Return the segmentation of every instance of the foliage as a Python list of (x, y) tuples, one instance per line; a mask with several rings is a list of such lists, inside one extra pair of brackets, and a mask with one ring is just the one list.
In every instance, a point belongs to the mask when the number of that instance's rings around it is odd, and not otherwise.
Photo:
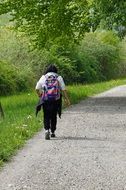
[[(118, 45), (119, 43), (117, 39), (116, 41), (117, 36), (112, 35), (112, 37), (107, 38), (107, 42), (105, 39), (108, 32), (106, 34), (104, 31), (104, 34), (98, 33), (90, 33), (86, 35), (85, 36), (81, 43), (75, 50), (76, 51), (71, 50), (72, 54), (71, 55), (71, 59), (73, 62), (73, 64), (76, 69), (75, 69), (78, 74), (78, 77), (76, 81), (83, 83), (88, 82), (94, 82), (103, 80), (107, 80), (117, 76), (119, 57), (119, 50)], [(114, 45), (111, 44), (115, 43), (114, 44)]]
[(16, 27), (25, 32), (29, 35), (37, 48), (41, 48), (53, 42), (58, 38), (60, 42), (61, 41), (67, 41), (67, 43), (70, 41), (76, 41), (83, 35), (85, 31), (89, 30), (89, 21), (88, 23), (89, 16), (88, 1), (86, 0), (81, 1), (75, 0), (58, 0), (60, 1), (52, 0), (27, 0), (21, 1), (23, 0), (17, 0), (15, 5), (15, 0), (3, 0), (1, 4), (0, 14), (4, 14), (5, 13), (10, 12), (16, 22)]
[(67, 84), (70, 84), (74, 82), (72, 81), (76, 81), (77, 77), (78, 74), (77, 74), (75, 66), (73, 65), (73, 61), (71, 60), (70, 53), (70, 49), (68, 49), (68, 48), (64, 50), (61, 46), (54, 46), (56, 45), (52, 46), (51, 50), (49, 51), (47, 51), (45, 50), (47, 57), (47, 61), (45, 66), (47, 66), (49, 64), (55, 64), (57, 66), (59, 75), (62, 75), (65, 80), (66, 85)]
[(3, 27), (7, 25), (7, 24), (11, 25), (12, 23), (8, 21), (11, 19), (11, 18), (9, 14), (2, 14), (4, 15), (0, 15), (0, 27)]
[(33, 86), (34, 80), (33, 76), (34, 76), (33, 72), (27, 68), (27, 71), (25, 66), (25, 71), (23, 67), (21, 71), (20, 68), (13, 65), (7, 62), (0, 61), (0, 95), (8, 95), (18, 92), (16, 91), (21, 92), (25, 91), (29, 89)]
[(104, 80), (106, 80), (117, 77), (118, 66), (119, 58), (119, 50), (118, 46), (119, 42), (119, 38), (113, 33), (109, 31), (107, 31), (102, 33), (98, 33), (100, 32), (86, 34), (80, 45), (71, 44), (65, 48), (63, 46), (55, 45), (51, 46), (51, 47), (50, 51), (46, 51), (47, 56), (47, 64), (50, 63), (54, 63), (58, 66), (59, 70), (59, 73), (64, 77), (67, 84), (74, 83), (81, 83), (94, 82)]
[(104, 31), (97, 32), (95, 33), (97, 37), (97, 39), (98, 39), (105, 44), (112, 45), (113, 46), (118, 47), (118, 45), (120, 42), (120, 40), (116, 33), (112, 32), (114, 31), (108, 30), (102, 30)]
[[(58, 43), (51, 46), (49, 50), (45, 49), (39, 51), (35, 50), (33, 51), (29, 51), (27, 39), (19, 35), (21, 33), (16, 33), (11, 30), (11, 27), (5, 27), (0, 31), (1, 37), (0, 52), (1, 68), (2, 76), (1, 83), (2, 85), (0, 93), (2, 95), (10, 93), (21, 92), (35, 87), (35, 83), (41, 76), (44, 71), (45, 66), (51, 63), (55, 63), (57, 65), (59, 72), (65, 80), (66, 84), (79, 83), (86, 83), (99, 81), (103, 80), (107, 80), (117, 76), (117, 70), (119, 74), (122, 67), (118, 67), (119, 48), (118, 47), (119, 40), (117, 36), (110, 31), (98, 32), (86, 34), (79, 46), (74, 44), (74, 43), (64, 46)], [(9, 68), (10, 70), (9, 78), (7, 73)], [(3, 62), (6, 62), (3, 67), (2, 68)]]
[(15, 76), (15, 71), (17, 70), (13, 67), (9, 65), (11, 64), (4, 62), (0, 61), (0, 94), (3, 95), (7, 94), (10, 95), (10, 94), (15, 92), (16, 91)]
[(36, 57), (37, 60), (38, 58), (36, 54), (36, 51), (30, 51), (30, 47), (29, 42), (27, 38), (21, 35), (21, 33), (13, 31), (13, 27), (8, 25), (4, 27), (1, 27), (0, 34), (0, 39), (1, 43), (0, 44), (0, 59), (2, 60), (6, 60), (14, 65), (21, 67), (26, 67), (26, 68), (31, 65), (31, 61), (33, 63)]
[(17, 0), (15, 4), (15, 0), (2, 0), (0, 4), (0, 15), (9, 12), (15, 22), (16, 28), (21, 31), (28, 34), (28, 35), (32, 41), (32, 43), (35, 48), (42, 49), (43, 47), (50, 48), (51, 45), (58, 42), (64, 44), (68, 44), (72, 42), (79, 42), (82, 37), (83, 37), (85, 32), (90, 31), (95, 31), (100, 23), (104, 21), (106, 29), (113, 29), (119, 32), (119, 34), (122, 38), (125, 34), (126, 30), (126, 16), (125, 12), (126, 8), (126, 4), (125, 0), (116, 1), (114, 0), (71, 0), (58, 0), (60, 1), (54, 0)]
[[(6, 85), (9, 90), (9, 93), (13, 93), (16, 91), (21, 92), (35, 87), (35, 83), (41, 76), (44, 71), (45, 66), (51, 63), (55, 63), (57, 65), (59, 72), (65, 80), (65, 84), (80, 83), (86, 83), (99, 81), (106, 80), (117, 77), (117, 76), (125, 73), (125, 69), (122, 71), (122, 68), (124, 68), (125, 63), (121, 61), (121, 66), (119, 66), (119, 45), (118, 45), (120, 41), (116, 34), (111, 31), (107, 31), (87, 33), (83, 39), (78, 45), (73, 42), (66, 44), (60, 41), (56, 40), (54, 44), (51, 44), (48, 48), (40, 50), (35, 50), (29, 51), (29, 42), (27, 38), (23, 36), (19, 32), (15, 32), (12, 30), (12, 26), (8, 25), (1, 28), (0, 35), (1, 42), (0, 47), (0, 59), (2, 62), (6, 62), (5, 67), (6, 69), (10, 68), (11, 72), (13, 71), (13, 76), (7, 78), (6, 72), (3, 72), (7, 81), (2, 81), (2, 85)], [(2, 88), (0, 95), (5, 94), (5, 88)], [(11, 85), (8, 87), (9, 83)]]
[[(97, 17), (100, 23), (101, 20), (104, 20), (106, 24), (106, 28), (111, 29), (116, 29), (119, 33), (119, 34), (122, 38), (126, 33), (126, 16), (125, 12), (126, 8), (126, 1), (124, 0), (106, 0), (94, 0), (92, 5), (95, 11), (96, 13), (97, 11)], [(122, 30), (124, 30), (125, 33), (124, 34)]]
[(117, 72), (118, 66), (119, 57), (118, 42), (117, 44), (113, 46), (111, 43), (116, 40), (116, 36), (111, 36), (113, 37), (106, 40), (108, 41), (105, 41), (105, 38), (107, 33), (104, 32), (101, 39), (101, 33), (87, 34), (87, 35), (84, 40), (82, 44), (82, 48), (85, 49), (86, 53), (92, 56), (93, 60), (96, 60), (98, 63), (97, 67), (98, 65), (100, 72), (100, 79), (102, 79), (102, 78), (106, 80), (110, 79), (117, 76)]

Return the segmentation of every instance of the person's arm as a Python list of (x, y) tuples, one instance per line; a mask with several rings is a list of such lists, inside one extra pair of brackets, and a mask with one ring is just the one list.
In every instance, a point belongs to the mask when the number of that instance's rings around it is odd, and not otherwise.
[(44, 79), (44, 76), (42, 76), (39, 81), (38, 81), (36, 85), (35, 90), (38, 96), (41, 97), (43, 93), (42, 87)]
[(70, 101), (68, 97), (68, 96), (65, 85), (63, 78), (60, 76), (58, 78), (60, 84), (61, 90), (61, 92), (63, 96), (65, 103), (69, 106), (70, 105)]
[(39, 89), (36, 89), (36, 92), (39, 98), (40, 97), (42, 96), (42, 91), (41, 93)]
[(70, 101), (66, 90), (62, 90), (62, 95), (63, 93), (64, 100), (68, 107), (69, 105), (70, 107)]

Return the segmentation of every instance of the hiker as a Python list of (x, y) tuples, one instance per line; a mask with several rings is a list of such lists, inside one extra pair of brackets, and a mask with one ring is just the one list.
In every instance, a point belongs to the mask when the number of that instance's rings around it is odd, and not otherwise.
[(49, 65), (46, 70), (44, 75), (40, 78), (36, 85), (36, 91), (42, 102), (43, 111), (44, 115), (44, 123), (45, 135), (45, 139), (48, 140), (50, 139), (50, 129), (51, 131), (51, 137), (55, 137), (56, 126), (57, 122), (57, 115), (60, 111), (59, 116), (61, 115), (61, 110), (59, 111), (59, 107), (61, 109), (62, 99), (62, 94), (65, 102), (69, 107), (70, 103), (65, 86), (65, 84), (63, 78), (56, 73), (58, 73), (57, 68), (55, 65)]

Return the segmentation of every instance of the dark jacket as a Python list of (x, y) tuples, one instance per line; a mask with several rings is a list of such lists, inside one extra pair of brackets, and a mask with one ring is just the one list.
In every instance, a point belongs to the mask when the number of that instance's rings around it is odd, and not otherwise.
[[(58, 101), (58, 109), (57, 113), (59, 116), (59, 118), (61, 118), (62, 110), (62, 95), (60, 95), (60, 99), (56, 101)], [(36, 117), (38, 113), (41, 109), (43, 105), (44, 101), (43, 102), (42, 98), (40, 98), (36, 106)]]

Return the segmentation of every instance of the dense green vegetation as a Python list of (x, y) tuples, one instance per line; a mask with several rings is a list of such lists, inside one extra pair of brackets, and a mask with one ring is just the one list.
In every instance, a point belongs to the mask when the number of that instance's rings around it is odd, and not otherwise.
[(26, 33), (30, 36), (32, 41), (36, 47), (41, 49), (44, 46), (48, 47), (58, 41), (65, 43), (80, 42), (80, 39), (82, 39), (85, 33), (90, 31), (90, 29), (94, 31), (98, 28), (102, 21), (105, 23), (105, 27), (109, 29), (113, 29), (113, 26), (119, 33), (120, 27), (126, 27), (126, 16), (125, 12), (126, 8), (126, 4), (125, 0), (116, 1), (114, 0), (54, 0), (17, 0), (15, 6), (15, 0), (2, 0), (0, 4), (0, 14), (8, 13), (8, 12), (12, 15), (18, 29)]
[(117, 31), (120, 37), (123, 37), (126, 33), (126, 16), (125, 12), (126, 8), (126, 1), (124, 0), (114, 1), (116, 0), (95, 0), (93, 1), (92, 2), (92, 6), (96, 15), (97, 20), (99, 20), (99, 22), (103, 22), (104, 20), (104, 27), (108, 29), (113, 29)]
[[(35, 112), (35, 106), (37, 103), (37, 98), (36, 94), (34, 92), (30, 93), (24, 93), (20, 95), (16, 95), (12, 96), (4, 97), (1, 98), (3, 109), (5, 114), (5, 118), (0, 120), (0, 165), (4, 162), (8, 161), (11, 157), (16, 151), (18, 149), (26, 142), (26, 140), (33, 136), (34, 133), (38, 131), (42, 128), (42, 112), (39, 113), (37, 118), (36, 119)], [(76, 103), (83, 99), (106, 90), (110, 88), (118, 85), (125, 84), (125, 80), (113, 80), (109, 82), (99, 83), (88, 85), (78, 85), (68, 86), (68, 91), (70, 99), (72, 104)]]
[[(64, 77), (67, 84), (80, 83), (85, 83), (83, 84), (94, 82), (102, 81), (125, 76), (126, 72), (125, 51), (126, 43), (124, 38), (121, 42), (117, 35), (111, 31), (97, 31), (93, 33), (87, 33), (83, 39), (78, 45), (73, 43), (66, 46), (59, 44), (55, 44), (50, 47), (50, 49), (35, 50), (29, 51), (29, 42), (27, 38), (21, 35), (21, 33), (13, 31), (11, 25), (7, 23), (5, 26), (1, 26), (0, 35), (1, 42), (0, 45), (0, 95), (9, 95), (18, 92), (28, 91), (30, 89), (35, 87), (36, 82), (42, 74), (46, 64), (55, 63), (59, 69), (59, 73)], [(5, 18), (4, 16), (2, 20)]]
[[(126, 73), (125, 54), (124, 50), (126, 45), (125, 37), (125, 16), (124, 12), (126, 4), (125, 1), (121, 0), (120, 2), (107, 0), (108, 1), (100, 0), (86, 0), (82, 1), (74, 0), (64, 0), (60, 1), (50, 0), (29, 0), (20, 0), (16, 1), (16, 6), (14, 0), (3, 0), (0, 4), (0, 12), (1, 18), (0, 29), (0, 38), (1, 42), (0, 47), (0, 95), (6, 95), (26, 91), (35, 87), (36, 82), (42, 74), (46, 65), (50, 63), (55, 63), (59, 69), (59, 73), (64, 77), (67, 84), (80, 83), (86, 84), (93, 82), (104, 81), (125, 76)], [(12, 19), (14, 22), (10, 22), (6, 19)]]

